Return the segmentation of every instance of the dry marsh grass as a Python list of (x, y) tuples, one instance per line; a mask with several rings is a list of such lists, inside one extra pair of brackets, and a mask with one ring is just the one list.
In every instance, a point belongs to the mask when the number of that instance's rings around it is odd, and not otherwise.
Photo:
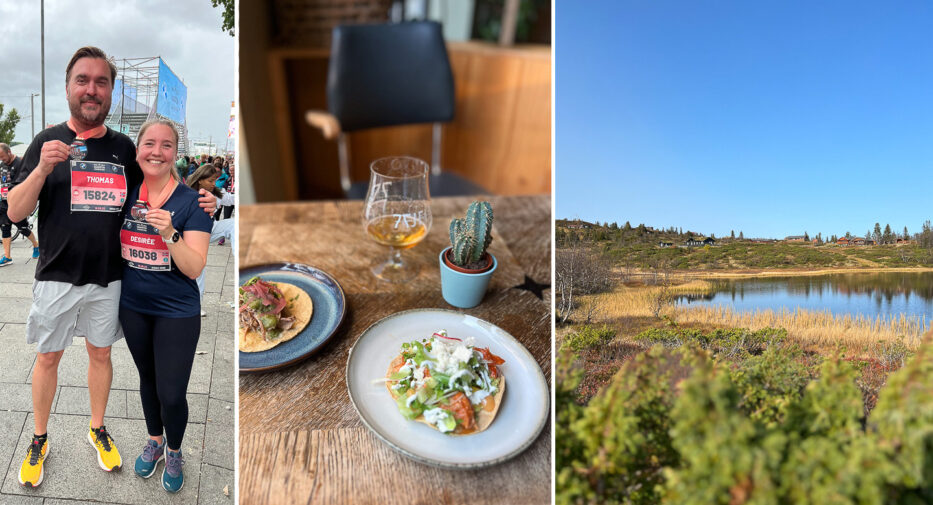
[[(679, 307), (667, 303), (660, 315), (669, 317), (678, 323), (712, 327), (742, 327), (754, 330), (768, 327), (785, 328), (789, 337), (809, 347), (837, 348), (840, 344), (852, 349), (868, 349), (880, 342), (894, 343), (901, 341), (910, 349), (916, 349), (926, 334), (933, 335), (933, 328), (921, 319), (902, 316), (889, 318), (881, 317), (874, 318), (857, 315), (834, 315), (828, 312), (798, 310), (762, 310), (750, 312), (735, 311), (721, 307)], [(634, 317), (653, 317), (658, 297), (664, 296), (663, 287), (651, 286), (635, 287), (623, 286), (610, 293), (588, 296), (580, 302), (590, 307), (599, 307), (595, 312), (608, 321)], [(709, 282), (702, 280), (692, 280), (667, 288), (667, 295), (694, 294), (707, 294), (710, 290)]]
[(789, 337), (821, 347), (833, 347), (841, 345), (858, 349), (865, 349), (880, 341), (887, 342), (896, 342), (901, 340), (910, 350), (918, 347), (927, 328), (925, 322), (918, 318), (910, 318), (903, 315), (888, 318), (879, 316), (874, 318), (858, 315), (834, 315), (827, 311), (808, 311), (803, 309), (789, 310), (760, 310), (752, 312), (738, 312), (722, 307), (695, 307), (687, 309), (677, 308), (675, 317), (677, 321), (698, 324), (713, 324), (731, 327), (743, 327), (755, 330), (767, 327), (779, 327), (787, 330)]

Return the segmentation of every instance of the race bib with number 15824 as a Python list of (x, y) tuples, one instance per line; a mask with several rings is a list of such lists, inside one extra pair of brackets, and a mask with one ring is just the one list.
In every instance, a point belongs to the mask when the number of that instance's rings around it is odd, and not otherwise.
[(126, 199), (127, 185), (123, 165), (105, 162), (90, 162), (70, 160), (71, 174), (71, 211), (108, 212), (120, 212)]

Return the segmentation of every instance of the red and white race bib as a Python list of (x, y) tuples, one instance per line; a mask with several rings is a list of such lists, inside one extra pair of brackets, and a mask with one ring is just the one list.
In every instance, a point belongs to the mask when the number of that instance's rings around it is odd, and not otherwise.
[(9, 185), (5, 184), (1, 186), (0, 187), (0, 200), (6, 200), (8, 196), (9, 189)]
[(88, 162), (71, 160), (70, 164), (71, 168), (71, 211), (110, 212), (121, 212), (126, 198), (127, 186), (123, 165), (105, 162)]
[(171, 271), (170, 255), (167, 246), (159, 234), (157, 229), (147, 223), (126, 218), (120, 234), (121, 254), (131, 268), (149, 271)]

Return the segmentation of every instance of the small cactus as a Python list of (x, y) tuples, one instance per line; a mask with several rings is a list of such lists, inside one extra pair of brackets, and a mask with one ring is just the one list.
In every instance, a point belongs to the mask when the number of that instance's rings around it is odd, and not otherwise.
[(492, 239), (491, 235), (493, 218), (492, 206), (487, 202), (473, 201), (468, 208), (465, 218), (456, 218), (451, 221), (450, 228), (451, 251), (450, 256), (451, 261), (458, 266), (463, 267), (471, 263), (478, 262), (486, 251)]

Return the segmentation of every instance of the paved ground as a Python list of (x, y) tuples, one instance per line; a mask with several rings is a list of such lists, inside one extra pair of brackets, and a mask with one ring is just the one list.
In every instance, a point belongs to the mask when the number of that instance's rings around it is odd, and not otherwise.
[(0, 434), (0, 505), (73, 505), (89, 503), (132, 504), (236, 504), (234, 480), (234, 385), (233, 342), (234, 322), (232, 305), (220, 300), (234, 300), (234, 256), (229, 245), (210, 247), (207, 265), (206, 288), (201, 333), (188, 390), (189, 425), (182, 448), (186, 461), (184, 487), (177, 495), (169, 495), (160, 486), (161, 467), (154, 477), (144, 481), (133, 473), (132, 466), (147, 437), (138, 390), (138, 376), (125, 342), (121, 340), (112, 349), (114, 376), (105, 422), (123, 456), (125, 470), (108, 474), (98, 468), (93, 450), (86, 438), (90, 416), (86, 377), (88, 359), (83, 339), (77, 339), (63, 356), (59, 371), (59, 384), (49, 424), (51, 454), (46, 464), (45, 480), (38, 489), (28, 489), (18, 485), (17, 474), (33, 431), (31, 399), (31, 378), (35, 355), (34, 346), (25, 343), (25, 322), (31, 303), (35, 260), (30, 260), (31, 244), (20, 239), (12, 246), (13, 264), (0, 268)]

